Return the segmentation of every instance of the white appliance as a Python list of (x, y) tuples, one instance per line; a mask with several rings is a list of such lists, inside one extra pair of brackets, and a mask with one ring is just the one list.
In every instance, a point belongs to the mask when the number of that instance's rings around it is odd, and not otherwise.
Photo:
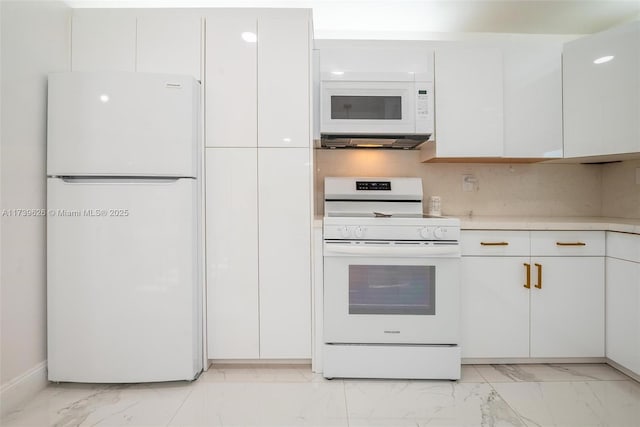
[(321, 89), (321, 145), (326, 148), (343, 148), (370, 147), (411, 149), (428, 140), (433, 133), (434, 123), (433, 107), (434, 103), (432, 74), (427, 72), (343, 72), (336, 74), (328, 72), (322, 74)]
[(48, 91), (47, 196), (47, 286), (48, 380), (64, 382), (125, 383), (195, 379), (202, 369), (202, 290), (200, 228), (201, 192), (199, 118), (199, 83), (189, 76), (136, 73), (89, 73), (69, 72), (50, 74)]
[(459, 242), (460, 228), (459, 219), (423, 216), (422, 183), (419, 178), (340, 178), (326, 177), (325, 182), (324, 259), (324, 362), (323, 375), (327, 377), (459, 379), (461, 362), (459, 342), (460, 292), (459, 273), (461, 252)]

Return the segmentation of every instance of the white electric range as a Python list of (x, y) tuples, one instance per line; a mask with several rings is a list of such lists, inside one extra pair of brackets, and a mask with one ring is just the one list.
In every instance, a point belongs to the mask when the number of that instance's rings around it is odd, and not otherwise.
[(324, 361), (323, 373), (324, 377), (450, 379), (460, 379), (459, 304), (460, 223), (457, 218), (423, 216), (422, 181), (418, 178), (340, 178), (326, 177), (325, 181), (324, 254)]

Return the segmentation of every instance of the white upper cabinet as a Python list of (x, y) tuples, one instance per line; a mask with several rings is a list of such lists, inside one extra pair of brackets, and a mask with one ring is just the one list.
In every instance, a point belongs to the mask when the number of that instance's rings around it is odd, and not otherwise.
[(468, 48), (448, 47), (435, 50), (435, 128), (436, 156), (442, 158), (469, 157), (500, 157), (503, 153), (503, 76), (502, 53), (500, 49), (488, 48)]
[(161, 11), (152, 10), (138, 17), (137, 24), (137, 71), (190, 75), (199, 81), (201, 78), (201, 19), (199, 15), (182, 13), (178, 14)]
[(427, 143), (420, 154), (423, 161), (439, 158), (475, 158), (488, 160), (561, 158), (563, 154), (562, 101), (562, 43), (569, 38), (558, 36), (523, 36), (514, 39), (500, 40), (483, 44), (462, 42), (438, 46), (435, 56), (435, 144)]
[[(564, 135), (564, 157), (578, 157), (617, 154), (640, 152), (640, 22), (636, 21), (619, 27), (569, 42), (564, 46), (563, 59)], [(607, 57), (612, 57), (609, 61), (604, 62)]]
[(310, 147), (310, 138), (310, 24), (308, 20), (297, 17), (276, 17), (266, 16), (259, 19), (258, 31), (258, 146), (263, 147)]
[(72, 19), (72, 71), (136, 71), (136, 16), (127, 10), (105, 9), (83, 9), (74, 11), (74, 15)]
[(75, 10), (72, 22), (72, 71), (132, 71), (188, 75), (201, 81), (201, 51), (202, 25), (200, 15), (188, 12), (177, 13), (163, 10), (150, 10), (146, 11), (105, 9), (96, 10), (88, 9)]
[(558, 41), (545, 42), (523, 42), (513, 43), (503, 49), (504, 69), (504, 150), (503, 157), (512, 158), (562, 158), (562, 43)]
[(257, 17), (251, 10), (217, 10), (208, 14), (206, 18), (206, 122), (207, 126), (206, 139), (206, 147), (257, 147), (257, 112), (258, 108), (257, 87)]

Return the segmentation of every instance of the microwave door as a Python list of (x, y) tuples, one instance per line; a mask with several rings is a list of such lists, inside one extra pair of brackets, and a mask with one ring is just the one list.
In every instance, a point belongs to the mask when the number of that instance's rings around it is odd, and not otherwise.
[(338, 119), (343, 120), (402, 120), (402, 95), (331, 95), (331, 102), (330, 112), (332, 120)]
[(415, 120), (415, 97), (413, 93), (414, 83), (400, 82), (354, 82), (328, 81), (323, 83), (321, 99), (321, 132), (328, 134), (379, 134), (398, 135), (415, 133), (416, 129)]

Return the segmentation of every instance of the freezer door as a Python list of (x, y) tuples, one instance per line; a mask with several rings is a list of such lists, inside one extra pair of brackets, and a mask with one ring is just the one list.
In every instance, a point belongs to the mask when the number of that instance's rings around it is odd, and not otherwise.
[(201, 369), (201, 287), (198, 271), (199, 253), (197, 243), (197, 185), (194, 179), (160, 180), (86, 180), (67, 181), (56, 178), (48, 178), (47, 256), (48, 344), (48, 373), (51, 381), (112, 383), (187, 380), (193, 379)]
[(136, 176), (196, 176), (198, 157), (199, 84), (192, 77), (160, 74), (116, 72), (67, 72), (49, 74), (48, 104), (47, 175), (113, 175)]

